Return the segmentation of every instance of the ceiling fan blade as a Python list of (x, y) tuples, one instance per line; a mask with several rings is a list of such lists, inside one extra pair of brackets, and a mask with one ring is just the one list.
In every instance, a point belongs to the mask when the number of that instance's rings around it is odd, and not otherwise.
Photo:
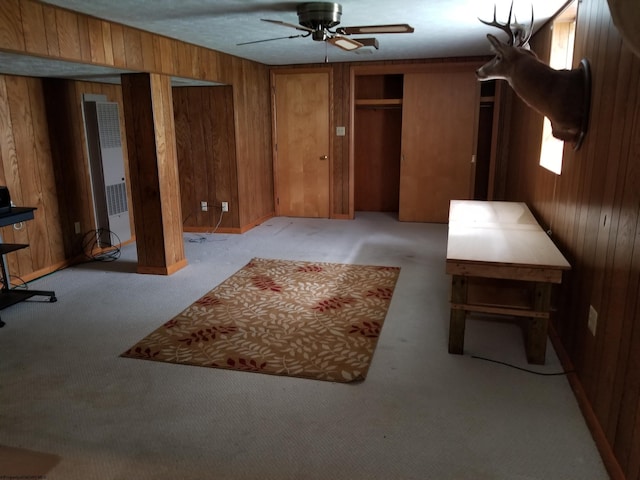
[(295, 35), (280, 37), (267, 39), (252, 41), (239, 43), (235, 44), (238, 46), (252, 44), (266, 42), (275, 40), (288, 39), (296, 38), (306, 36), (308, 35), (306, 35), (298, 34), (300, 35)]
[(293, 28), (297, 30), (305, 31), (309, 32), (313, 32), (313, 29), (302, 26), (289, 23), (278, 20), (264, 19), (260, 19), (263, 21), (275, 24), (282, 26)]
[(343, 35), (362, 34), (373, 34), (396, 33), (414, 33), (414, 28), (407, 24), (390, 24), (388, 25), (376, 25), (364, 26), (342, 27), (337, 28), (336, 32)]

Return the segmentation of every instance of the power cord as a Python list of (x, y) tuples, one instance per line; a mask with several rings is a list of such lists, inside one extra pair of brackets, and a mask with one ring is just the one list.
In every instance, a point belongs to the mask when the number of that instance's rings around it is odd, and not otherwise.
[[(220, 225), (224, 214), (224, 211), (222, 210), (222, 206), (220, 206), (220, 216), (217, 223), (212, 231), (208, 232), (205, 233), (208, 234), (215, 234)], [(193, 243), (203, 243), (207, 241), (206, 236), (205, 238), (202, 234), (196, 238), (189, 238), (188, 242)]]
[[(89, 231), (84, 235), (82, 243), (82, 250), (86, 258), (93, 261), (98, 261), (109, 262), (117, 260), (121, 254), (121, 241), (117, 234), (105, 228), (98, 229)], [(105, 235), (109, 235), (109, 245), (105, 248), (103, 239)]]
[[(10, 278), (8, 284), (8, 288), (13, 289), (21, 289), (28, 290), (28, 284), (20, 276), (14, 275), (9, 275)], [(16, 279), (20, 282), (19, 284), (13, 283), (11, 282), (11, 278)], [(1, 280), (4, 285), (5, 278), (4, 277)]]
[(515, 369), (542, 376), (558, 376), (567, 375), (575, 372), (575, 370), (571, 370), (567, 371), (546, 373), (547, 372), (541, 372), (524, 368), (508, 363), (484, 357), (472, 355), (471, 358), (478, 359), (507, 366)]

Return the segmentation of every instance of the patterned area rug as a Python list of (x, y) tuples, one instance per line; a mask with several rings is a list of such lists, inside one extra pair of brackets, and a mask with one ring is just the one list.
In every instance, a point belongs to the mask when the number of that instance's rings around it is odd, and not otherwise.
[(337, 382), (363, 381), (366, 376), (400, 271), (400, 267), (370, 266), (254, 258), (244, 267), (169, 321), (125, 352), (121, 356), (167, 362), (308, 378)]

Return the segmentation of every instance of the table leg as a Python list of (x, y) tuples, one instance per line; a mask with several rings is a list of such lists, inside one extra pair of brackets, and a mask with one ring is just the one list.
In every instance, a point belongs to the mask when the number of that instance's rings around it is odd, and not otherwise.
[(548, 331), (549, 315), (551, 304), (551, 294), (552, 284), (539, 282), (535, 284), (534, 295), (534, 310), (546, 314), (545, 316), (529, 318), (528, 324), (525, 337), (527, 358), (529, 363), (538, 364), (545, 364), (546, 350)]
[[(464, 348), (464, 339), (466, 315), (466, 310), (451, 308), (450, 316), (449, 335), (449, 346), (448, 351), (452, 354), (463, 354)], [(464, 276), (453, 275), (452, 279), (451, 302), (458, 304), (466, 304), (467, 296), (467, 282)]]

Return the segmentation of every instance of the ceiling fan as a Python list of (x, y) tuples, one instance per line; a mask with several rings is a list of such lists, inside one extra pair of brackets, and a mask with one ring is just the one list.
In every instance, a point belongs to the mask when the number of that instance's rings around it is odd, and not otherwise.
[(310, 2), (298, 4), (296, 8), (299, 22), (299, 26), (279, 20), (261, 19), (263, 21), (295, 29), (304, 33), (294, 35), (240, 43), (237, 45), (245, 45), (283, 39), (303, 37), (310, 37), (315, 41), (323, 41), (347, 51), (352, 51), (366, 46), (378, 49), (379, 45), (376, 38), (364, 38), (352, 39), (347, 36), (357, 34), (413, 33), (414, 28), (407, 24), (396, 24), (341, 27), (332, 29), (340, 24), (342, 12), (342, 7), (339, 3), (325, 2)]

